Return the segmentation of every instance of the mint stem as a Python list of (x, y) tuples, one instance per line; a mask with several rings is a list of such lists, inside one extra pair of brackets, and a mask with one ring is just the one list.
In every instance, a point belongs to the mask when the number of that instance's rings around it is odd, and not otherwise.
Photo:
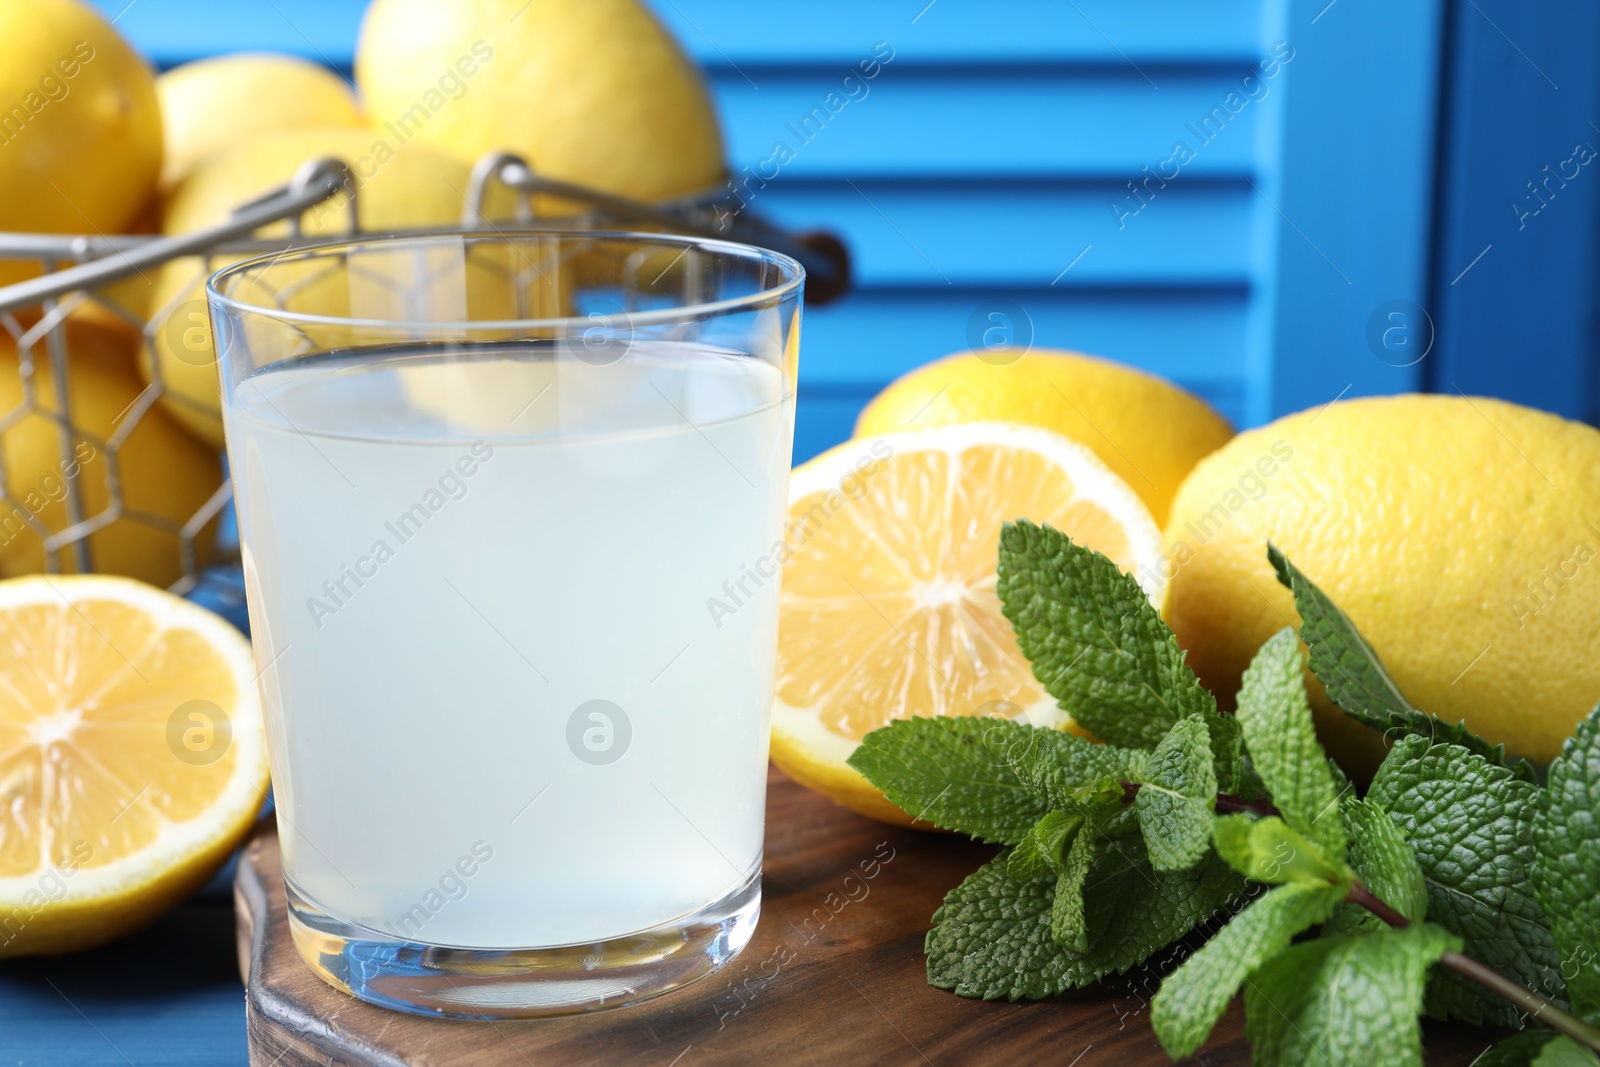
[[(1214, 811), (1225, 813), (1253, 813), (1265, 816), (1280, 816), (1279, 810), (1269, 803), (1249, 801), (1226, 794), (1217, 794), (1215, 801)], [(1140, 783), (1123, 780), (1121, 784), (1124, 803), (1131, 803), (1141, 787)]]
[[(1540, 996), (1474, 959), (1458, 952), (1449, 951), (1440, 958), (1440, 963), (1503, 997), (1533, 1017), (1596, 1052), (1600, 1054), (1600, 1030), (1590, 1026)], [(1375, 895), (1360, 881), (1354, 881), (1348, 893), (1346, 901), (1363, 907), (1392, 927), (1406, 927), (1411, 921)]]
[(1280, 810), (1270, 803), (1246, 801), (1228, 794), (1217, 794), (1214, 810), (1218, 812), (1229, 813), (1254, 813), (1259, 815), (1276, 817), (1281, 815)]
[(1353, 882), (1346, 898), (1347, 902), (1362, 906), (1392, 927), (1405, 927), (1410, 925), (1410, 920), (1391, 906), (1376, 896), (1361, 882), (1358, 880)]

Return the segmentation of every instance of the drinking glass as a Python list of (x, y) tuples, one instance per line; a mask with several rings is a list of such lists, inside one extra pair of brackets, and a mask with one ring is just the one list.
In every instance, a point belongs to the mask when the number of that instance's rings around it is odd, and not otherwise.
[(778, 617), (778, 575), (756, 571), (784, 536), (803, 274), (795, 260), (753, 247), (686, 237), (545, 230), (372, 237), (250, 260), (219, 271), (208, 284), (252, 633), (267, 721), (290, 926), (299, 953), (322, 978), (364, 1000), (413, 1012), (474, 1017), (556, 1014), (638, 1002), (716, 970), (750, 939), (759, 910), (768, 732)]

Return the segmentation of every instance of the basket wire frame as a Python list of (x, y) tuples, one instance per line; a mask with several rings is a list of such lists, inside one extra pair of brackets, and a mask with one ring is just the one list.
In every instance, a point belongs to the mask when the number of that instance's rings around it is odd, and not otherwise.
[[(281, 252), (336, 238), (337, 234), (305, 236), (305, 217), (342, 197), (350, 236), (379, 236), (359, 229), (357, 186), (348, 167), (338, 160), (309, 161), (291, 182), (238, 207), (229, 223), (179, 239), (0, 234), (0, 260), (31, 262), (41, 267), (42, 277), (0, 289), (0, 325), (16, 348), (19, 402), (0, 414), (0, 549), (24, 533), (39, 539), (46, 573), (94, 573), (93, 535), (118, 523), (142, 525), (171, 538), (181, 575), (169, 590), (198, 599), (242, 623), (243, 591), (237, 538), (232, 519), (232, 487), (224, 459), (221, 479), (202, 504), (183, 521), (128, 505), (122, 468), (127, 443), (162, 400), (200, 407), (167, 386), (157, 343), (163, 331), (208, 328), (202, 283), (214, 271), (245, 256)], [(820, 300), (808, 292), (810, 301), (822, 304), (849, 286), (849, 258), (841, 242), (824, 232), (790, 235), (707, 194), (664, 205), (646, 205), (540, 177), (516, 155), (494, 152), (474, 166), (461, 228), (502, 235), (529, 226), (579, 231), (623, 226), (743, 240), (788, 252), (805, 263)], [(95, 434), (74, 419), (68, 318), (91, 304), (137, 332), (148, 383), (113, 420), (109, 434)], [(57, 441), (64, 524), (53, 529), (28, 502), (40, 487), (11, 484), (10, 431), (31, 417), (52, 424)], [(194, 275), (146, 318), (95, 289), (118, 279), (142, 276), (180, 258), (194, 259)], [(92, 475), (75, 459), (86, 444), (98, 460), (92, 476), (104, 479), (104, 505), (90, 513), (83, 479)], [(585, 205), (583, 214), (558, 218), (538, 218), (532, 204), (540, 193)], [(516, 193), (512, 218), (492, 219), (484, 208), (496, 183)], [(539, 266), (531, 263), (514, 275), (502, 272), (524, 303)], [(291, 289), (275, 294), (280, 304), (324, 275), (296, 279)], [(261, 239), (253, 230), (274, 222), (287, 224), (286, 235)], [(48, 366), (53, 402), (41, 397), (39, 369)], [(29, 325), (17, 312), (34, 308), (41, 316)], [(387, 232), (383, 236), (442, 232), (420, 229)], [(690, 257), (691, 286), (697, 257)]]

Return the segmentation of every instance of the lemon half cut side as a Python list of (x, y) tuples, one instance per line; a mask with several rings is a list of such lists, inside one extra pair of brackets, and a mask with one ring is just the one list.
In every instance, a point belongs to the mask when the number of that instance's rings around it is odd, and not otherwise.
[(119, 577), (37, 575), (0, 582), (0, 957), (86, 949), (140, 928), (189, 894), (213, 874), (251, 827), (268, 786), (266, 743), (249, 642), (218, 615), (154, 587)]
[(894, 823), (911, 821), (846, 762), (865, 734), (899, 717), (1003, 714), (1046, 727), (1071, 728), (1070, 720), (1035, 678), (1001, 609), (996, 589), (998, 541), (1002, 523), (1019, 517), (1050, 525), (1110, 558), (1134, 577), (1159, 609), (1164, 593), (1161, 533), (1141, 499), (1086, 447), (1047, 430), (1011, 424), (982, 422), (928, 428), (852, 440), (800, 466), (792, 474), (780, 614), (780, 639), (773, 715), (772, 760), (792, 778), (856, 810)]

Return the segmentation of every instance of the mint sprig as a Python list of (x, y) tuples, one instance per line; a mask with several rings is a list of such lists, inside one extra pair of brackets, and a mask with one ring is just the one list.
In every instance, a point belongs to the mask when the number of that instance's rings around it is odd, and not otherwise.
[(1215, 857), (1190, 870), (1168, 874), (1152, 870), (1136, 837), (1101, 841), (1080, 889), (1085, 951), (1074, 951), (1057, 940), (1052, 930), (1056, 898), (1065, 888), (1070, 896), (1063, 909), (1077, 907), (1070, 889), (1051, 877), (1019, 882), (1008, 874), (1005, 853), (984, 866), (951, 891), (933, 917), (933, 925), (925, 941), (929, 984), (963, 995), (985, 999), (1036, 999), (1091, 984), (1110, 974), (1123, 973), (1185, 934), (1243, 889), (1243, 881)]
[(1084, 908), (1088, 947), (1086, 952), (1069, 954), (1072, 963), (1070, 975), (1074, 987), (1087, 986), (1107, 976), (1127, 972), (1164, 947), (1182, 937), (1245, 890), (1244, 880), (1212, 854), (1191, 869), (1178, 872), (1158, 872), (1151, 867), (1137, 837), (1106, 842), (1090, 870), (1084, 886)]
[(1564, 1035), (1560, 1035), (1544, 1045), (1532, 1059), (1530, 1067), (1600, 1067), (1600, 1056)]
[(1218, 790), (1209, 733), (1201, 716), (1195, 715), (1179, 721), (1157, 745), (1146, 762), (1134, 802), (1140, 829), (1153, 868), (1162, 871), (1185, 870), (1198, 862), (1211, 846), (1212, 812)]
[(1224, 789), (1233, 787), (1238, 773), (1238, 741), (1230, 721), (1217, 714), (1215, 698), (1200, 685), (1171, 632), (1136, 581), (1101, 554), (1081, 548), (1052, 528), (1021, 521), (1004, 526), (999, 543), (998, 594), (1037, 680), (1080, 725), (1105, 741), (1132, 748), (1153, 749), (1180, 719), (1200, 714), (1214, 732), (1217, 778)]
[(1319, 587), (1293, 565), (1281, 551), (1269, 544), (1267, 553), (1281, 583), (1292, 591), (1301, 620), (1299, 635), (1310, 649), (1309, 666), (1327, 691), (1329, 698), (1344, 714), (1393, 740), (1408, 735), (1422, 736), (1432, 741), (1457, 744), (1496, 764), (1511, 767), (1518, 776), (1534, 782), (1533, 768), (1524, 760), (1508, 760), (1503, 745), (1491, 744), (1468, 729), (1464, 722), (1450, 723), (1412, 707), (1382, 664), (1374, 650), (1349, 619)]
[[(1432, 744), (1423, 736), (1407, 736), (1395, 743), (1376, 773), (1366, 799), (1386, 808), (1413, 850), (1425, 880), (1431, 917), (1464, 937), (1466, 954), (1562, 1006), (1567, 999), (1549, 919), (1536, 897), (1532, 874), (1537, 852), (1533, 834), (1542, 790), (1478, 753), (1454, 744)], [(1427, 1002), (1430, 1015), (1515, 1028), (1521, 1025), (1520, 1010), (1461, 975), (1441, 973), (1434, 978)]]
[(1043, 998), (1069, 988), (1070, 960), (1051, 936), (1051, 912), (1055, 887), (1052, 879), (1017, 880), (1009, 875), (1004, 854), (979, 869), (948, 894), (933, 916), (933, 928), (925, 938), (929, 984), (968, 997), (1011, 1000)]
[(1059, 876), (1065, 865), (1065, 849), (1074, 840), (1085, 819), (1080, 815), (1050, 810), (1035, 824), (1008, 855), (1007, 872), (1013, 879), (1026, 880)]
[(1554, 1041), (1563, 1039), (1562, 1035), (1546, 1030), (1531, 1030), (1514, 1035), (1487, 1051), (1473, 1062), (1472, 1067), (1532, 1067), (1546, 1045)]
[[(1107, 560), (1047, 526), (1019, 522), (1003, 528), (999, 549), (1000, 596), (1036, 676), (1067, 712), (1105, 743), (1014, 722), (964, 719), (903, 720), (868, 735), (850, 762), (894, 801), (922, 819), (1007, 847), (952, 891), (936, 913), (925, 944), (930, 984), (967, 996), (1009, 1000), (1050, 996), (1131, 969), (1213, 917), (1237, 913), (1165, 980), (1151, 1010), (1157, 1036), (1176, 1058), (1198, 1050), (1233, 996), (1242, 988), (1255, 1063), (1264, 1066), (1421, 1063), (1419, 1012), (1516, 1026), (1534, 1020), (1556, 1029), (1517, 1036), (1489, 1054), (1485, 1064), (1599, 1067), (1600, 966), (1585, 946), (1600, 939), (1600, 708), (1552, 769), (1548, 796), (1521, 762), (1507, 765), (1502, 749), (1412, 708), (1350, 620), (1276, 549), (1272, 562), (1295, 594), (1304, 624), (1268, 640), (1245, 673), (1234, 716), (1219, 714), (1139, 586)], [(1310, 647), (1310, 666), (1348, 716), (1385, 732), (1393, 747), (1364, 799), (1318, 744), (1304, 683), (1301, 641)], [(1572, 999), (1587, 1021), (1565, 1012), (1561, 968), (1575, 975)]]
[(1327, 920), (1346, 894), (1346, 887), (1319, 882), (1299, 882), (1277, 886), (1239, 914), (1166, 980), (1151, 1003), (1151, 1021), (1164, 1048), (1177, 1060), (1197, 1051), (1249, 975), (1268, 960), (1286, 951), (1294, 937)]
[(1057, 880), (1051, 914), (1051, 933), (1053, 938), (1068, 954), (1082, 955), (1088, 952), (1087, 901), (1084, 896), (1084, 889), (1098, 852), (1095, 832), (1079, 834), (1074, 838), (1057, 874)]
[(1548, 788), (1537, 811), (1535, 840), (1537, 844), (1532, 881), (1537, 898), (1552, 921), (1552, 932), (1573, 1010), (1589, 1023), (1600, 1023), (1600, 719), (1593, 711), (1564, 746), (1561, 754), (1550, 767)]
[[(1368, 891), (1391, 906), (1407, 920), (1418, 922), (1427, 917), (1428, 886), (1416, 854), (1398, 824), (1382, 806), (1372, 801), (1346, 797), (1341, 802), (1340, 810), (1349, 838), (1348, 859), (1351, 869)], [(1381, 929), (1387, 924), (1377, 915), (1355, 904), (1341, 904), (1323, 931), (1327, 934), (1342, 933), (1357, 929)], [(1448, 976), (1439, 972), (1434, 980)]]
[(1256, 970), (1245, 989), (1246, 1031), (1256, 1063), (1322, 1064), (1326, 1067), (1422, 1067), (1419, 1015), (1428, 969), (1448, 951), (1459, 948), (1460, 940), (1440, 926), (1419, 924), (1404, 928), (1319, 938), (1285, 949)]
[(1097, 744), (1065, 732), (1049, 730), (1028, 730), (1020, 733), (1014, 729), (1008, 736), (1004, 757), (1018, 781), (1033, 792), (1038, 802), (1052, 809), (1079, 811), (1092, 802), (1093, 794), (1106, 788), (1106, 782), (1140, 781), (1149, 752), (1106, 744)]
[(1334, 778), (1318, 739), (1305, 689), (1299, 642), (1292, 629), (1284, 629), (1264, 643), (1244, 673), (1236, 711), (1254, 767), (1291, 829), (1319, 843), (1333, 859), (1343, 862), (1346, 838), (1338, 810), (1340, 783)]
[(1297, 883), (1349, 883), (1343, 864), (1327, 855), (1320, 844), (1302, 835), (1277, 816), (1261, 818), (1240, 814), (1218, 817), (1213, 827), (1216, 849), (1221, 857), (1247, 878), (1270, 885)]
[(1037, 794), (1018, 779), (1006, 755), (1009, 746), (1028, 743), (1029, 728), (1004, 720), (962, 717), (945, 719), (907, 719), (868, 734), (849, 760), (850, 765), (863, 774), (895, 804), (919, 819), (990, 843), (1017, 844), (1050, 809)]

